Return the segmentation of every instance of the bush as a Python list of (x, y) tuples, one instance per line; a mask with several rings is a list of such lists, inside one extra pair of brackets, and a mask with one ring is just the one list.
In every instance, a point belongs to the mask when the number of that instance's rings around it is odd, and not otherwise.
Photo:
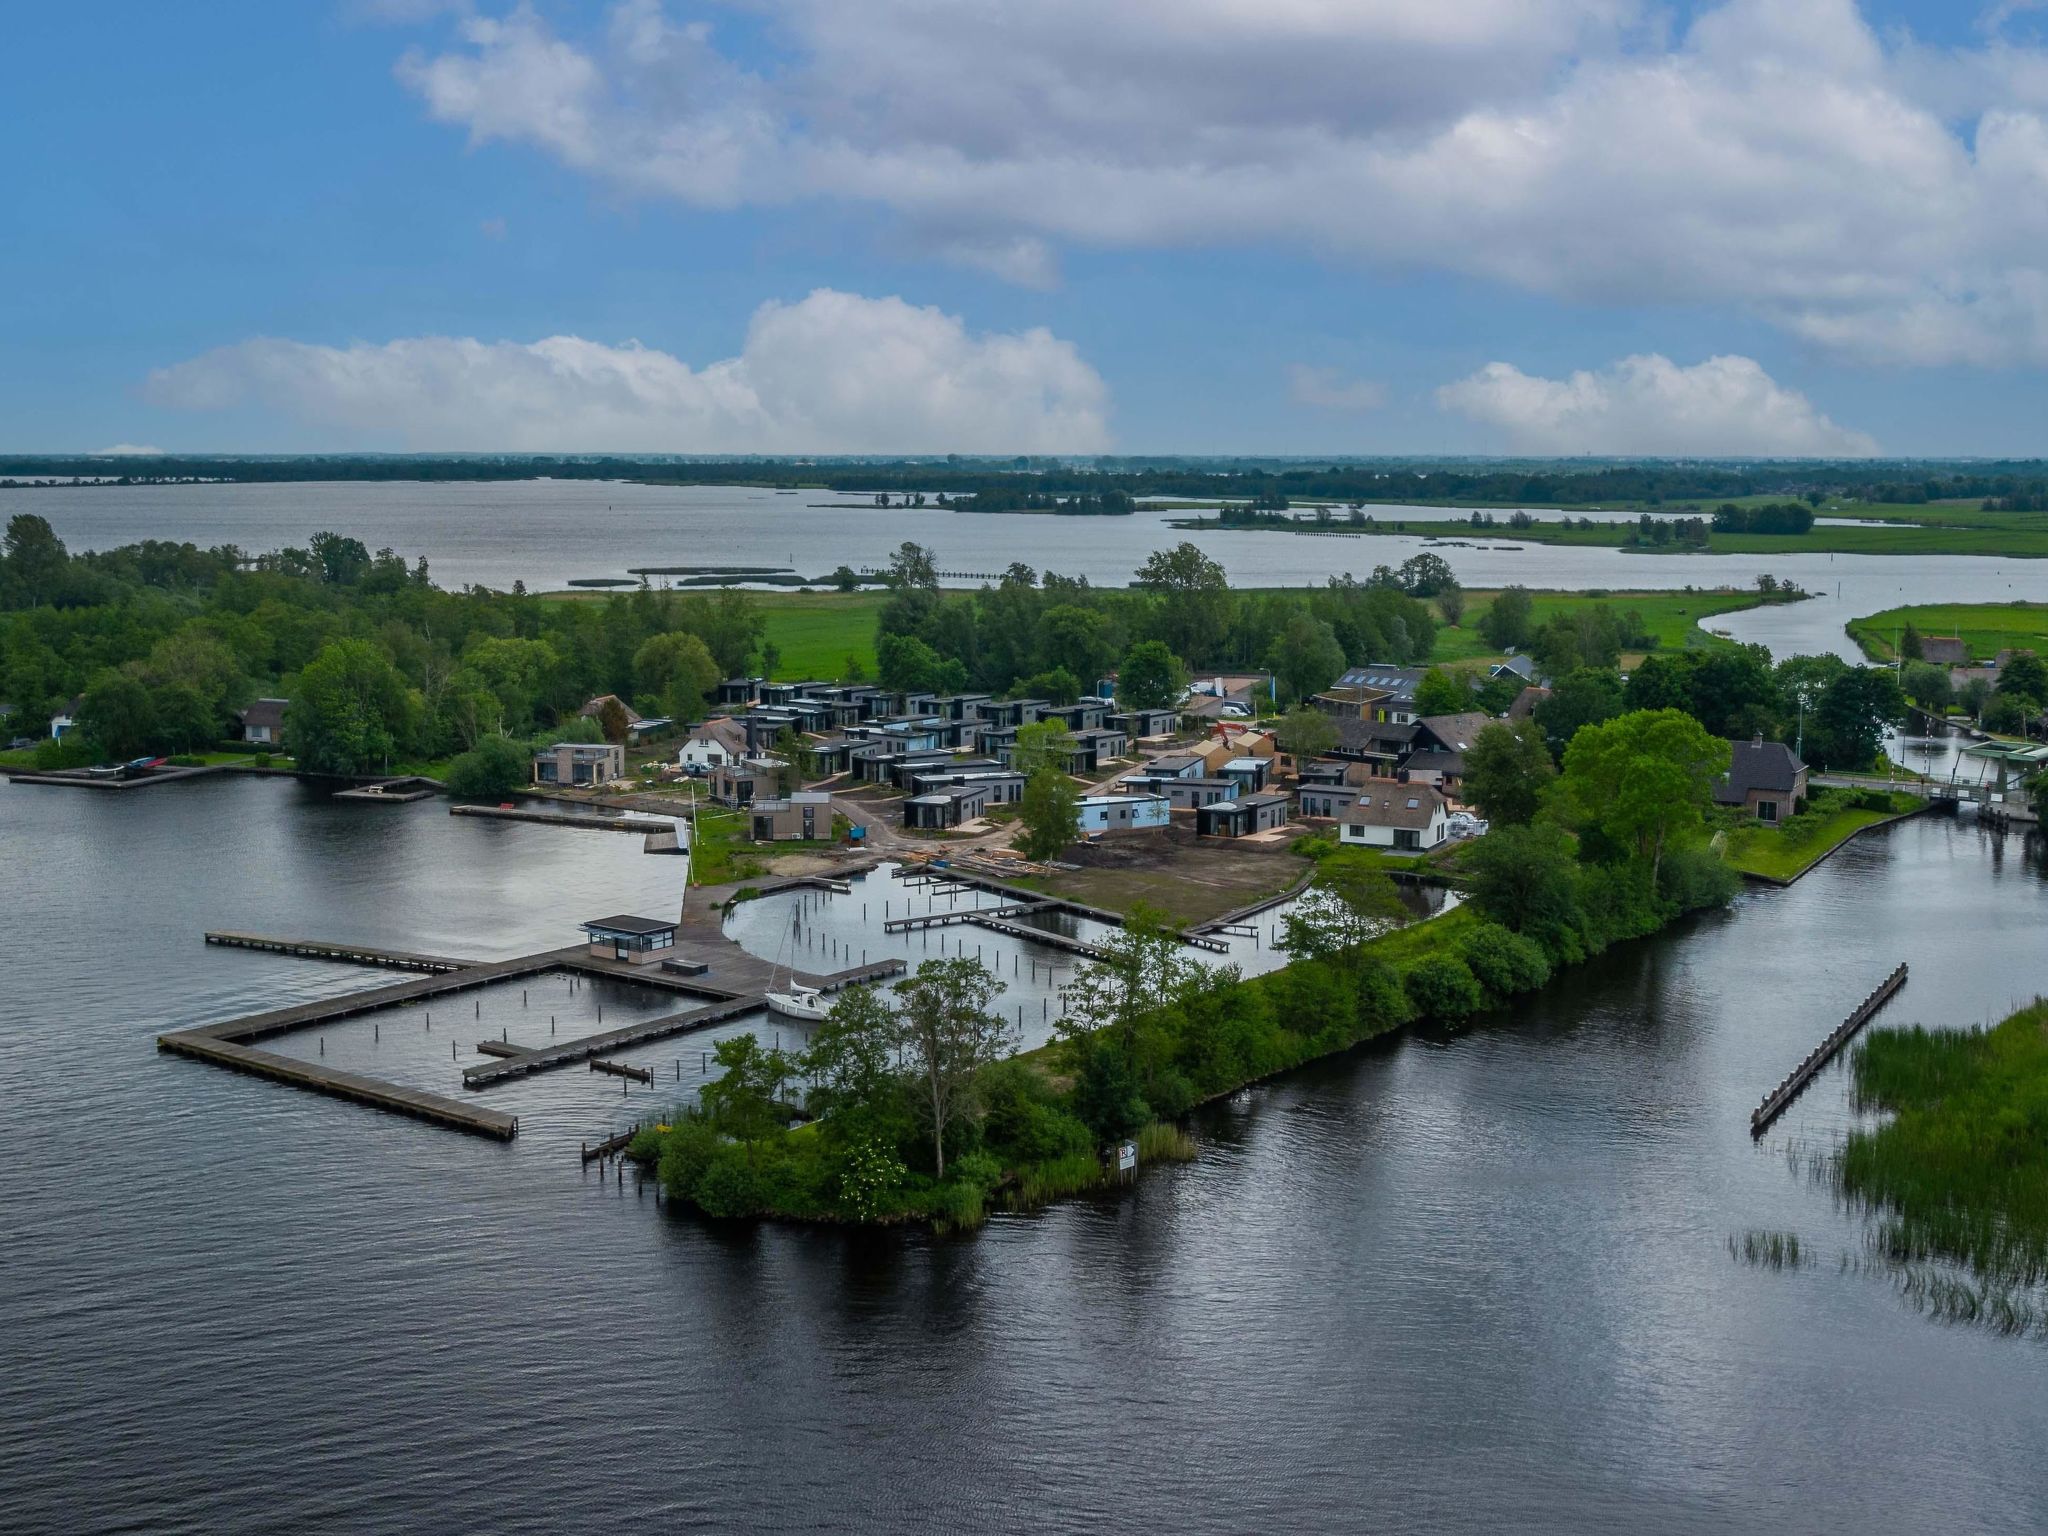
[(1703, 847), (1674, 850), (1665, 856), (1659, 872), (1659, 894), (1678, 911), (1685, 912), (1726, 904), (1741, 886), (1738, 874), (1711, 850)]
[(707, 1123), (693, 1117), (678, 1122), (664, 1139), (657, 1167), (662, 1185), (673, 1196), (693, 1202), (696, 1198), (700, 1180), (721, 1146), (720, 1138)]
[(1548, 981), (1552, 966), (1541, 948), (1532, 940), (1496, 924), (1484, 924), (1465, 936), (1461, 949), (1466, 966), (1485, 988), (1502, 998), (1537, 989)]
[(1457, 1022), (1478, 1011), (1485, 1004), (1480, 984), (1466, 963), (1452, 954), (1431, 955), (1418, 962), (1405, 977), (1405, 987), (1409, 999), (1420, 1015), (1448, 1022)]
[(446, 782), (451, 796), (467, 799), (498, 799), (527, 784), (530, 770), (529, 753), (508, 738), (493, 736), (482, 739), (474, 749), (455, 758), (449, 770)]
[(1085, 1041), (1085, 1057), (1078, 1072), (1072, 1096), (1073, 1111), (1090, 1131), (1097, 1145), (1122, 1138), (1153, 1118), (1133, 1064), (1118, 1042), (1098, 1035)]
[(758, 1214), (764, 1207), (763, 1191), (753, 1163), (751, 1147), (736, 1143), (720, 1143), (696, 1180), (690, 1198), (708, 1215), (721, 1218), (736, 1218)]

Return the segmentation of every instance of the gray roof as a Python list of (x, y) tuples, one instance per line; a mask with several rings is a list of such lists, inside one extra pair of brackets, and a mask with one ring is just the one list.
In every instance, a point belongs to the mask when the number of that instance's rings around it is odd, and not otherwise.
[(1731, 742), (1731, 768), (1715, 788), (1715, 801), (1725, 804), (1743, 804), (1751, 791), (1788, 794), (1796, 791), (1798, 774), (1804, 766), (1785, 743), (1753, 740)]
[(1399, 752), (1413, 741), (1417, 728), (1413, 723), (1399, 724), (1340, 717), (1336, 721), (1338, 746), (1345, 751), (1377, 751), (1391, 754)]
[(1387, 791), (1376, 789), (1360, 798), (1338, 819), (1351, 825), (1375, 825), (1418, 830), (1427, 828), (1444, 803), (1442, 796), (1432, 787), (1425, 785), (1402, 785)]
[(1434, 739), (1450, 752), (1462, 752), (1470, 749), (1479, 734), (1487, 725), (1495, 723), (1492, 717), (1482, 712), (1463, 712), (1449, 715), (1426, 717), (1417, 722), (1421, 731)]
[(1367, 687), (1386, 690), (1400, 697), (1410, 697), (1428, 669), (1423, 667), (1402, 667), (1384, 664), (1369, 664), (1348, 669), (1338, 678), (1336, 687)]
[(658, 920), (628, 915), (616, 915), (581, 923), (584, 930), (647, 936), (673, 932), (679, 924), (672, 920)]
[(241, 714), (241, 719), (245, 726), (277, 728), (281, 726), (288, 700), (273, 698), (263, 698), (253, 701)]

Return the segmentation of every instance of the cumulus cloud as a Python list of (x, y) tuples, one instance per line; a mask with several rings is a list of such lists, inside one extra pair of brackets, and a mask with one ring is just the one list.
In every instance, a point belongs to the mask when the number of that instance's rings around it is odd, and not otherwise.
[(1532, 376), (1500, 361), (1436, 391), (1439, 407), (1501, 430), (1514, 451), (1542, 455), (1591, 454), (1663, 456), (1858, 457), (1876, 454), (1878, 445), (1869, 435), (1838, 426), (1801, 393), (1779, 385), (1752, 358), (1722, 355), (1685, 368), (1658, 354), (1630, 356), (1598, 372), (1578, 371), (1561, 380)]
[(675, 22), (656, 0), (622, 0), (596, 32), (566, 36), (530, 8), (463, 20), (451, 44), (408, 52), (397, 70), (431, 115), (483, 141), (527, 144), (624, 192), (716, 207), (828, 197), (891, 208), (932, 251), (1031, 284), (1052, 281), (1057, 245), (1162, 246), (1268, 240), (1391, 269), (1443, 268), (1578, 302), (1734, 302), (1819, 345), (1868, 359), (1921, 364), (2048, 362), (2048, 51), (1997, 33), (1945, 51), (1874, 31), (1853, 0), (1722, 0), (1673, 38), (1649, 0), (1042, 0), (965, 4), (928, 0), (782, 0), (766, 33), (783, 49), (771, 68), (740, 65), (707, 24)]
[(955, 316), (904, 302), (820, 289), (795, 304), (766, 303), (754, 314), (740, 355), (698, 367), (634, 341), (614, 346), (569, 335), (524, 342), (429, 336), (337, 347), (273, 338), (252, 338), (151, 373), (143, 391), (152, 404), (195, 410), (222, 410), (253, 399), (317, 430), (322, 440), (353, 446), (372, 438), (412, 448), (721, 453), (764, 452), (1095, 452), (1109, 445), (1107, 388), (1074, 347), (1042, 329), (977, 336)]
[(1295, 403), (1317, 409), (1337, 412), (1356, 413), (1379, 409), (1386, 401), (1386, 387), (1375, 381), (1348, 378), (1333, 369), (1294, 362), (1288, 369), (1290, 397)]

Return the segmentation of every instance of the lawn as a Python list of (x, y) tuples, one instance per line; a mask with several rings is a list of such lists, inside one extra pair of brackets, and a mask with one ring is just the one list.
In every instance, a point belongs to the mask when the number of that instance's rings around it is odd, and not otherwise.
[[(1681, 649), (1722, 643), (1697, 624), (1700, 619), (1752, 608), (1760, 602), (1757, 592), (1728, 589), (1690, 591), (1532, 592), (1534, 622), (1539, 625), (1560, 614), (1594, 606), (1638, 613), (1662, 649)], [(1498, 656), (1478, 630), (1478, 622), (1499, 593), (1475, 590), (1466, 592), (1467, 605), (1460, 628), (1439, 627), (1430, 659), (1435, 662), (1458, 661)]]
[(2048, 654), (2048, 604), (2018, 602), (2002, 604), (1952, 604), (1909, 606), (1884, 611), (1850, 621), (1846, 629), (1868, 657), (1881, 661), (1892, 661), (1896, 642), (1906, 623), (1911, 622), (1923, 636), (1961, 636), (1975, 659), (1989, 659), (2003, 648), (2032, 649)]
[(753, 595), (766, 621), (765, 641), (779, 651), (773, 676), (783, 680), (838, 679), (848, 676), (852, 661), (865, 676), (872, 677), (876, 668), (875, 645), (876, 621), (890, 594), (881, 591), (833, 592), (760, 592)]
[(1917, 797), (1903, 792), (1891, 793), (1889, 811), (1845, 803), (1854, 794), (1820, 791), (1811, 809), (1775, 828), (1751, 823), (1727, 833), (1723, 854), (1725, 862), (1742, 873), (1781, 883), (1790, 883), (1856, 833), (1915, 809), (1922, 803)]

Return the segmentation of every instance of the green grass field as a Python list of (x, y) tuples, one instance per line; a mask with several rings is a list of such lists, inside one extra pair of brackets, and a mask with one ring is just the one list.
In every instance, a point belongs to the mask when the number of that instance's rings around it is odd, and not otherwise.
[[(1657, 637), (1660, 649), (1682, 649), (1726, 643), (1699, 627), (1699, 620), (1754, 607), (1761, 600), (1754, 591), (1702, 590), (1694, 591), (1532, 592), (1534, 620), (1539, 625), (1560, 614), (1590, 607), (1611, 608), (1620, 612), (1635, 611), (1642, 617), (1647, 631)], [(1478, 630), (1478, 621), (1499, 594), (1488, 591), (1470, 591), (1460, 628), (1439, 627), (1431, 657), (1433, 662), (1451, 662), (1498, 657)]]
[(1988, 659), (2004, 648), (2031, 649), (2048, 655), (2048, 603), (2016, 603), (2000, 604), (1950, 604), (1910, 606), (1887, 610), (1851, 621), (1846, 628), (1870, 659), (1884, 661), (1894, 660), (1894, 646), (1906, 623), (1911, 622), (1923, 636), (1961, 636), (1975, 659)]
[(786, 680), (833, 680), (847, 676), (851, 659), (867, 677), (875, 674), (875, 621), (889, 594), (877, 591), (836, 592), (765, 592), (754, 594), (766, 621), (765, 643), (775, 645), (779, 654), (774, 676)]
[(1796, 878), (1849, 838), (1868, 827), (1913, 810), (1921, 803), (1917, 797), (1901, 792), (1892, 793), (1890, 812), (1860, 807), (1813, 810), (1776, 828), (1750, 823), (1728, 833), (1723, 851), (1724, 861), (1742, 873), (1785, 883)]

